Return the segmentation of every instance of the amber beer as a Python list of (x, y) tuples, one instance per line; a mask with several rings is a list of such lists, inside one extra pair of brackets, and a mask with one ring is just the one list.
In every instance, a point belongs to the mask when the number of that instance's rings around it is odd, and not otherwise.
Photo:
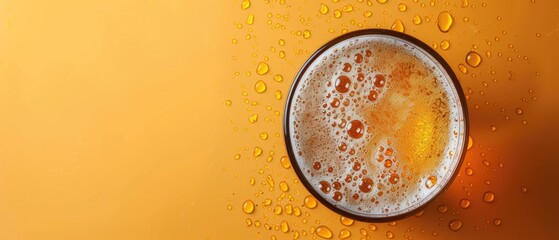
[(311, 193), (325, 205), (343, 215), (364, 221), (391, 220), (411, 214), (427, 204), (449, 184), (458, 169), (466, 149), (467, 139), (467, 113), (464, 96), (455, 75), (445, 61), (427, 45), (416, 39), (401, 33), (384, 30), (365, 30), (344, 35), (331, 41), (311, 56), (297, 75), (289, 96), (286, 108), (285, 128), (286, 142), (293, 166), (301, 180)]

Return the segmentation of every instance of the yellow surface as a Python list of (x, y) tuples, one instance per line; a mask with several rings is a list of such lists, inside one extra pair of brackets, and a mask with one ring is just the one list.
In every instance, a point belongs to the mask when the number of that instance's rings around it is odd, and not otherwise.
[[(385, 238), (389, 230), (399, 239), (406, 234), (416, 239), (449, 238), (543, 238), (557, 233), (554, 218), (558, 215), (556, 187), (558, 170), (556, 147), (558, 143), (557, 72), (556, 61), (559, 39), (557, 5), (551, 1), (488, 1), (484, 8), (481, 1), (470, 0), (470, 6), (462, 9), (460, 0), (446, 4), (441, 0), (432, 8), (427, 1), (406, 1), (408, 11), (399, 13), (396, 0), (382, 5), (373, 0), (372, 8), (353, 0), (353, 10), (338, 19), (333, 15), (349, 3), (324, 1), (329, 7), (327, 15), (320, 15), (320, 1), (253, 1), (249, 9), (241, 10), (241, 1), (57, 1), (1, 0), (0, 5), (0, 239), (249, 239), (292, 238), (296, 231), (304, 238), (310, 238), (315, 226), (330, 226), (336, 238), (341, 228), (348, 228), (355, 239), (360, 237), (361, 228), (374, 238)], [(472, 177), (459, 176), (449, 190), (428, 207), (423, 216), (402, 220), (395, 226), (380, 224), (375, 232), (367, 224), (357, 222), (349, 227), (341, 226), (338, 216), (321, 205), (314, 209), (303, 208), (303, 200), (308, 194), (291, 169), (281, 168), (279, 160), (285, 153), (282, 135), (283, 104), (294, 75), (311, 52), (346, 29), (350, 31), (370, 27), (390, 28), (395, 19), (402, 19), (406, 32), (430, 44), (448, 39), (452, 42), (448, 51), (437, 49), (455, 70), (475, 43), (481, 53), (491, 49), (493, 57), (484, 59), (480, 67), (458, 76), (468, 95), (474, 145), (465, 159), (475, 171)], [(438, 12), (449, 9), (456, 19), (448, 34), (440, 33), (435, 24)], [(291, 204), (302, 209), (301, 217), (283, 212), (278, 217), (271, 211), (277, 205)], [(253, 199), (259, 206), (250, 216), (242, 212), (242, 202)], [(262, 77), (255, 72), (258, 62), (267, 60), (271, 71)], [(465, 225), (457, 232), (448, 231), (449, 219), (462, 219)], [(489, 205), (481, 201), (482, 193), (490, 190), (496, 193), (496, 201)], [(267, 82), (267, 91), (259, 95), (253, 88), (257, 79)], [(458, 203), (461, 198), (472, 199), (472, 207), (467, 210), (459, 209)], [(290, 199), (281, 198), (280, 181), (287, 181)], [(350, 21), (364, 22), (364, 11), (372, 11), (373, 15), (362, 28)], [(275, 229), (284, 219), (290, 224), (288, 234)], [(285, 29), (270, 29), (267, 19), (284, 25)], [(411, 22), (415, 14), (422, 15), (423, 23), (416, 26)], [(267, 175), (273, 176), (275, 184), (271, 192), (266, 183)], [(252, 150), (257, 146), (264, 150), (262, 155), (254, 159)], [(257, 123), (249, 124), (248, 117), (255, 113), (260, 114)], [(438, 213), (437, 205), (448, 204), (448, 213)], [(245, 24), (249, 13), (254, 13), (254, 25)], [(272, 80), (274, 74), (284, 75), (281, 84)], [(261, 204), (268, 198), (274, 201), (269, 208)], [(268, 141), (258, 138), (263, 131), (269, 134)], [(494, 218), (502, 219), (502, 226), (493, 226)], [(278, 101), (274, 95), (278, 89), (284, 96)], [(525, 112), (521, 115), (513, 113), (518, 106)], [(279, 46), (278, 39), (286, 39), (286, 46)], [(279, 58), (279, 50), (285, 51), (287, 57)], [(528, 193), (522, 193), (520, 186), (528, 186)], [(518, 60), (516, 55), (527, 56), (529, 60)], [(227, 99), (233, 101), (230, 107), (224, 106)], [(490, 167), (483, 166), (483, 160), (489, 160)], [(304, 30), (309, 30), (310, 38), (305, 38)], [(497, 131), (490, 131), (490, 125), (496, 125)], [(247, 217), (254, 223), (246, 227)], [(258, 228), (254, 224), (255, 219), (262, 223)], [(251, 176), (257, 183), (250, 187)]]

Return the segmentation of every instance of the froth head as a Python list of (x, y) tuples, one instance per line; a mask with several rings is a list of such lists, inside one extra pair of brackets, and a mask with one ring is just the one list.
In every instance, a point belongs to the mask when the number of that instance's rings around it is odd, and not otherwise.
[(405, 34), (384, 30), (364, 30), (347, 34), (332, 40), (310, 57), (296, 77), (287, 100), (284, 127), (287, 147), (293, 166), (304, 185), (325, 205), (340, 214), (364, 221), (388, 221), (408, 215), (430, 202), (451, 181), (460, 165), (467, 143), (467, 115), (464, 96), (452, 70), (440, 56), (425, 44)]

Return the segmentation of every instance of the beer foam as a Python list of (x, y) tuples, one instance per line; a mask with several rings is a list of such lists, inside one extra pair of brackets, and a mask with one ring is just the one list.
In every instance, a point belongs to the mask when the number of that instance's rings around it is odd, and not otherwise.
[(380, 218), (401, 215), (414, 210), (426, 203), (442, 190), (456, 169), (462, 155), (465, 138), (465, 119), (458, 93), (445, 69), (433, 56), (411, 42), (393, 36), (373, 34), (353, 37), (342, 41), (322, 51), (299, 74), (299, 78), (292, 90), (287, 115), (288, 135), (297, 166), (315, 192), (333, 206), (357, 216), (368, 218)]

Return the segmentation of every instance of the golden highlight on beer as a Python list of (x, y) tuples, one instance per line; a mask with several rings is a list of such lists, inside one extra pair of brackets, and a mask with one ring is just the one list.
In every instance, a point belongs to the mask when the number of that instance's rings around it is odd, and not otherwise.
[(450, 77), (441, 65), (429, 54), (412, 43), (399, 38), (383, 35), (364, 35), (347, 39), (332, 46), (317, 56), (300, 74), (299, 82), (294, 86), (289, 111), (288, 124), (292, 149), (295, 156), (295, 161), (308, 182), (323, 199), (341, 210), (358, 216), (379, 218), (400, 215), (416, 209), (434, 197), (450, 179), (459, 162), (465, 138), (464, 114), (458, 95)]

